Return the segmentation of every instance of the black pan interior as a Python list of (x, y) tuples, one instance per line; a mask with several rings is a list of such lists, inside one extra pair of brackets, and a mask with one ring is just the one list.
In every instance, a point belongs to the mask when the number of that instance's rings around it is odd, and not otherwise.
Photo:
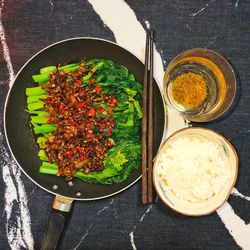
[[(10, 148), (16, 160), (25, 173), (37, 184), (49, 191), (55, 193), (65, 196), (83, 200), (103, 198), (119, 192), (132, 184), (141, 176), (141, 169), (135, 170), (126, 181), (118, 184), (108, 185), (103, 185), (89, 184), (76, 179), (73, 181), (74, 185), (70, 186), (60, 177), (51, 176), (39, 174), (38, 170), (41, 163), (37, 155), (38, 150), (32, 130), (29, 123), (29, 116), (25, 111), (26, 104), (25, 89), (27, 87), (35, 86), (31, 77), (34, 74), (38, 74), (38, 70), (42, 67), (52, 65), (59, 63), (66, 64), (76, 62), (81, 59), (100, 58), (110, 59), (126, 66), (135, 76), (137, 80), (142, 83), (143, 81), (144, 65), (138, 58), (123, 48), (113, 43), (103, 40), (87, 38), (81, 38), (77, 39), (72, 39), (60, 42), (49, 47), (39, 53), (30, 60), (21, 70), (17, 76), (11, 89), (7, 100), (5, 116), (5, 123), (6, 133)], [(154, 145), (154, 152), (155, 154), (160, 144), (164, 128), (164, 121), (165, 117), (162, 99), (160, 92), (155, 81), (154, 96), (155, 103), (154, 110), (154, 130), (155, 134)], [(55, 185), (59, 186), (57, 190), (51, 188)], [(79, 191), (81, 196), (76, 196)]]

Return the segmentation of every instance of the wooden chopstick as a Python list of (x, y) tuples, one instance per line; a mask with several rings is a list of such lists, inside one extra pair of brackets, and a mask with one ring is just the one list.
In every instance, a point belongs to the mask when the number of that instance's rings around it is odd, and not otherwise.
[(148, 170), (147, 177), (148, 175), (147, 192), (147, 197), (148, 203), (152, 203), (153, 195), (152, 170), (153, 172), (153, 137), (154, 133), (153, 126), (153, 103), (154, 105), (153, 98), (153, 75), (154, 59), (153, 61), (154, 53), (154, 49), (153, 45), (154, 33), (152, 29), (150, 31), (150, 43), (149, 47), (150, 59), (149, 68), (150, 66), (149, 73), (149, 80), (148, 101), (148, 149), (147, 153), (148, 155), (148, 159), (147, 164)]
[[(154, 33), (153, 35), (153, 30), (150, 29), (147, 33), (146, 38), (145, 63), (144, 79), (143, 92), (144, 90), (143, 103), (143, 108), (142, 131), (142, 203), (144, 204), (151, 203), (153, 195), (152, 180), (152, 174), (153, 152), (153, 39)], [(149, 72), (149, 78), (148, 75), (148, 70)]]
[(142, 128), (142, 202), (143, 204), (147, 204), (147, 132), (148, 134), (147, 127), (147, 95), (148, 89), (147, 91), (148, 79), (148, 67), (149, 43), (150, 35), (149, 37), (149, 32), (147, 32), (146, 37), (145, 59), (144, 79), (143, 90), (143, 109)]

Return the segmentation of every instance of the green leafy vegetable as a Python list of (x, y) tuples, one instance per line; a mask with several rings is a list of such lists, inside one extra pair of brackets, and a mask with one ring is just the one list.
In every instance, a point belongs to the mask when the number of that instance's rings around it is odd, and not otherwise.
[[(124, 66), (109, 60), (92, 58), (94, 59), (88, 60), (85, 64), (90, 71), (82, 80), (83, 84), (83, 88), (91, 83), (94, 87), (98, 85), (102, 86), (102, 94), (111, 95), (115, 96), (118, 101), (117, 105), (112, 110), (116, 125), (113, 129), (111, 140), (114, 142), (113, 148), (109, 149), (106, 157), (103, 163), (104, 167), (103, 171), (93, 172), (85, 174), (80, 170), (75, 173), (75, 177), (90, 183), (107, 184), (118, 183), (123, 181), (128, 178), (132, 171), (140, 166), (141, 154), (141, 119), (143, 115), (140, 103), (142, 99), (142, 85), (137, 82), (133, 74)], [(54, 163), (49, 163), (48, 158), (45, 152), (46, 142), (51, 135), (52, 131), (56, 130), (56, 125), (52, 124), (48, 124), (48, 114), (44, 109), (44, 102), (39, 99), (47, 98), (45, 92), (41, 86), (26, 88), (27, 102), (27, 111), (31, 116), (31, 122), (34, 126), (34, 133), (41, 135), (36, 139), (40, 149), (38, 155), (42, 162), (39, 173), (55, 175), (58, 173), (58, 166)], [(38, 83), (43, 83), (49, 81), (50, 73), (56, 70), (56, 66), (49, 66), (40, 69), (40, 74), (33, 76), (33, 80)], [(58, 69), (67, 72), (73, 71), (79, 68), (80, 62), (59, 67)], [(108, 106), (99, 101), (95, 101), (94, 106), (99, 108), (102, 107), (105, 111), (100, 115), (105, 115), (108, 110)], [(94, 78), (94, 82), (91, 82), (91, 78)], [(72, 79), (68, 79), (69, 84)]]

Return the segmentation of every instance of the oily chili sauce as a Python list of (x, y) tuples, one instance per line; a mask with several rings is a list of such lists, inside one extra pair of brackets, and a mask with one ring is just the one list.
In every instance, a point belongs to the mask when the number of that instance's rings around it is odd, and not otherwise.
[(81, 170), (86, 174), (91, 171), (99, 171), (103, 170), (103, 162), (106, 156), (108, 149), (112, 147), (114, 142), (111, 138), (113, 129), (115, 125), (115, 121), (112, 115), (112, 110), (117, 104), (117, 99), (115, 96), (103, 95), (101, 86), (95, 83), (95, 79), (91, 78), (88, 85), (83, 87), (82, 78), (87, 75), (89, 71), (82, 62), (79, 69), (73, 72), (68, 73), (56, 70), (50, 75), (50, 81), (42, 86), (46, 92), (47, 98), (43, 99), (45, 110), (49, 113), (48, 120), (48, 124), (57, 124), (57, 129), (51, 135), (47, 141), (45, 151), (49, 161), (57, 164), (59, 168), (57, 176), (64, 176), (67, 181), (72, 179), (77, 170)]

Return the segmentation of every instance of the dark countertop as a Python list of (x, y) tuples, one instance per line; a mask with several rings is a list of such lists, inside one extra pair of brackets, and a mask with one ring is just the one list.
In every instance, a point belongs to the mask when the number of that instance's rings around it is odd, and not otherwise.
[[(234, 192), (223, 208), (209, 216), (197, 218), (191, 218), (179, 215), (164, 206), (160, 200), (152, 205), (142, 205), (140, 201), (141, 185), (140, 181), (124, 192), (113, 197), (98, 201), (88, 202), (75, 202), (72, 215), (63, 237), (61, 249), (224, 249), (250, 249), (250, 197), (250, 110), (249, 106), (250, 94), (250, 57), (250, 2), (238, 0), (227, 0), (155, 1), (144, 0), (132, 1), (105, 1), (105, 8), (97, 9), (102, 0), (82, 1), (34, 1), (30, 0), (20, 1), (6, 1), (0, 0), (0, 109), (2, 114), (10, 80), (30, 57), (43, 48), (52, 43), (63, 39), (80, 36), (93, 36), (115, 41), (123, 41), (123, 34), (134, 27), (125, 28), (133, 22), (140, 22), (145, 29), (147, 22), (156, 30), (156, 46), (166, 67), (172, 58), (184, 50), (197, 47), (213, 49), (221, 54), (232, 64), (237, 76), (237, 93), (233, 108), (221, 119), (201, 125), (211, 128), (221, 133), (230, 140), (237, 150), (240, 159), (239, 176)], [(35, 185), (23, 174), (10, 157), (3, 134), (3, 123), (1, 114), (0, 123), (0, 169), (1, 173), (0, 190), (0, 249), (39, 249), (46, 230), (49, 215), (54, 197)], [(131, 17), (128, 22), (121, 23), (120, 32), (112, 24), (112, 18), (104, 13), (107, 9), (113, 16), (121, 19), (129, 13)], [(129, 33), (125, 35), (136, 42), (140, 34)], [(131, 10), (136, 13), (136, 20)]]

